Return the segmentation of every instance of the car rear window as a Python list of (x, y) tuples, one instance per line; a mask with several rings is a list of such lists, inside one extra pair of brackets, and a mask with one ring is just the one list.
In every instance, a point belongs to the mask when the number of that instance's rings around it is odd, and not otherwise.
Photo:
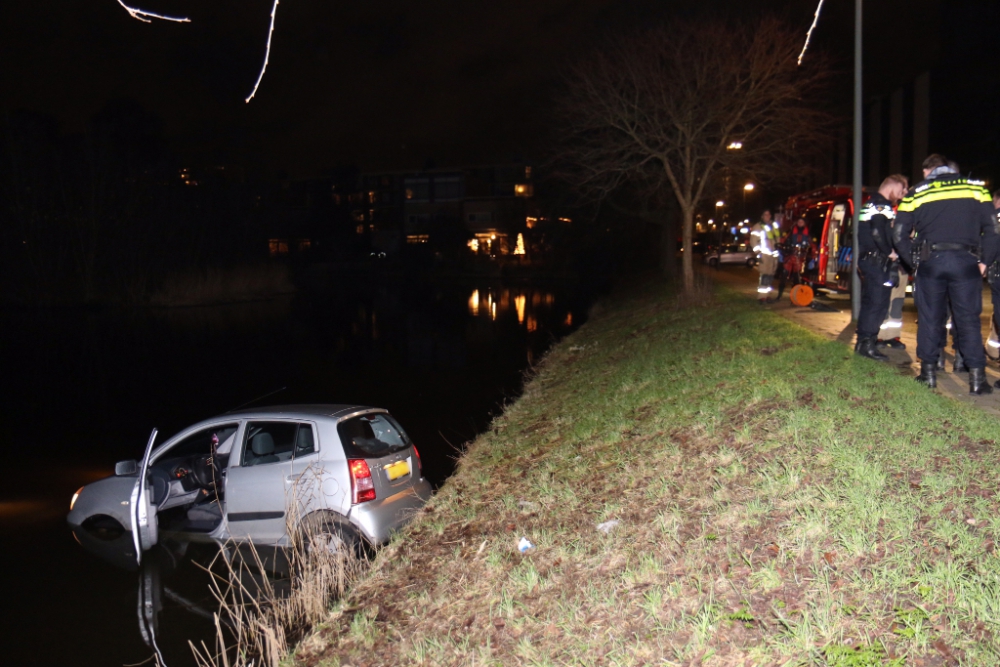
[(412, 443), (406, 433), (392, 417), (386, 414), (365, 414), (345, 420), (338, 424), (338, 433), (347, 456), (361, 458), (380, 458), (409, 447)]

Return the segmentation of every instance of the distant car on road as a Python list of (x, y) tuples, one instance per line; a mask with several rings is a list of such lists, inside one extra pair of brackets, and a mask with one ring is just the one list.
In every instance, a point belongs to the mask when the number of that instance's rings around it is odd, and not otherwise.
[(119, 461), (115, 475), (84, 486), (74, 494), (67, 519), (72, 526), (99, 527), (117, 524), (132, 533), (137, 559), (157, 542), (161, 532), (176, 533), (184, 537), (283, 546), (301, 537), (321, 539), (325, 548), (356, 551), (364, 541), (374, 546), (388, 541), (392, 532), (401, 527), (429, 500), (432, 488), (422, 474), (419, 453), (399, 423), (384, 409), (347, 405), (290, 405), (230, 412), (189, 426), (155, 449), (156, 430), (151, 435), (142, 461)]
[(703, 261), (716, 269), (720, 264), (741, 264), (751, 267), (755, 266), (757, 262), (756, 254), (748, 244), (742, 243), (738, 244), (724, 244), (707, 252), (703, 257)]

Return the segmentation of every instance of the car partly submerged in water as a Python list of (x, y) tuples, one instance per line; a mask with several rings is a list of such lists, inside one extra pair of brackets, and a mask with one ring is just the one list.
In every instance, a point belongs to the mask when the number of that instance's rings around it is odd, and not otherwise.
[(120, 461), (113, 476), (85, 485), (73, 495), (67, 520), (72, 526), (95, 527), (120, 526), (131, 533), (137, 560), (167, 532), (187, 538), (286, 546), (301, 537), (322, 538), (326, 547), (356, 551), (362, 544), (382, 545), (426, 503), (433, 491), (422, 473), (418, 450), (398, 422), (384, 409), (352, 405), (290, 405), (234, 411), (193, 424), (156, 447), (156, 430), (151, 435), (142, 460)]

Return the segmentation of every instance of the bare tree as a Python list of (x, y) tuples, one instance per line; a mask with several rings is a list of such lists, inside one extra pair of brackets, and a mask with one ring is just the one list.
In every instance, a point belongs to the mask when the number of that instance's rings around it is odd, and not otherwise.
[(735, 26), (721, 23), (676, 22), (626, 38), (598, 51), (572, 68), (567, 76), (567, 93), (560, 103), (560, 159), (567, 167), (567, 175), (582, 192), (601, 199), (627, 183), (647, 190), (663, 188), (673, 192), (682, 213), (684, 290), (693, 289), (692, 240), (695, 210), (712, 192), (712, 184), (725, 169), (767, 183), (807, 169), (811, 152), (825, 145), (832, 118), (814, 104), (828, 73), (818, 59), (802, 67), (796, 66), (798, 36), (775, 19), (765, 19), (756, 24)]

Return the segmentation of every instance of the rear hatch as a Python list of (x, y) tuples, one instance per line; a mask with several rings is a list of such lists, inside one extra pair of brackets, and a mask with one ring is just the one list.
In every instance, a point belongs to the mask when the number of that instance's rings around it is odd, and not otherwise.
[(367, 413), (341, 421), (337, 428), (348, 460), (362, 460), (366, 463), (375, 493), (375, 502), (386, 499), (415, 485), (422, 477), (418, 454), (408, 436), (395, 419), (386, 413)]

